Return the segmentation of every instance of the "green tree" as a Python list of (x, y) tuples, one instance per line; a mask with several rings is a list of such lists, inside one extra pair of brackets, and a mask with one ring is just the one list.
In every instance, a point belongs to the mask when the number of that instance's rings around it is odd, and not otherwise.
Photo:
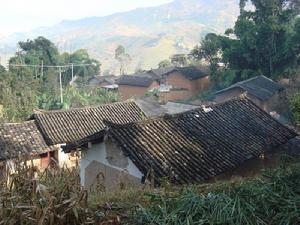
[(219, 66), (218, 65), (221, 61), (221, 53), (222, 55), (221, 48), (221, 41), (219, 36), (213, 33), (208, 33), (205, 37), (200, 43), (200, 45), (195, 46), (191, 53), (192, 58), (196, 61), (200, 61), (204, 60), (209, 63), (211, 76), (214, 81), (218, 84), (219, 82), (217, 79), (219, 75), (220, 74), (218, 70)]
[(120, 70), (120, 75), (124, 75), (125, 73), (125, 66), (127, 63), (128, 65), (131, 60), (130, 54), (126, 53), (125, 47), (121, 45), (119, 45), (115, 50), (115, 59), (120, 63), (120, 67), (119, 72)]
[[(299, 66), (299, 58), (300, 50), (299, 45), (300, 29), (299, 8), (299, 1), (289, 0), (240, 0), (240, 15), (237, 20), (233, 29), (226, 30), (225, 35), (209, 34), (201, 41), (200, 45), (195, 47), (191, 54), (198, 60), (205, 60), (210, 63), (213, 77), (216, 82), (224, 82), (224, 84), (215, 84), (220, 87), (227, 85), (231, 82), (235, 82), (262, 74), (271, 78), (276, 79), (283, 76), (291, 76), (295, 74)], [(247, 2), (252, 4), (253, 8), (249, 9), (245, 7)], [(222, 63), (223, 67), (218, 67), (218, 62)]]
[[(245, 0), (241, 0), (241, 13), (235, 25), (234, 32), (239, 43), (238, 44), (239, 54), (237, 55), (240, 59), (239, 61), (241, 65), (238, 65), (239, 69), (245, 69), (255, 71), (261, 71), (263, 74), (272, 78), (276, 78), (283, 75), (292, 75), (288, 72), (298, 67), (296, 57), (298, 53), (296, 49), (293, 50), (291, 44), (290, 39), (294, 32), (294, 23), (296, 19), (297, 13), (292, 0), (253, 0), (249, 1), (253, 6), (255, 10), (246, 10), (245, 6), (247, 1)], [(233, 60), (229, 58), (231, 65), (235, 59), (236, 60), (235, 56)], [(233, 54), (237, 54), (236, 50)]]
[(300, 126), (300, 93), (298, 93), (294, 95), (294, 98), (293, 96), (290, 102), (291, 104), (291, 110), (293, 114), (294, 121), (297, 126)]
[[(82, 105), (91, 104), (101, 97), (106, 98), (111, 102), (112, 98), (104, 93), (96, 92), (86, 94), (87, 90), (81, 89), (71, 92), (69, 91), (68, 84), (71, 79), (71, 67), (63, 70), (63, 85), (64, 89), (65, 105), (60, 104), (59, 93), (58, 69), (45, 67), (42, 72), (40, 67), (33, 67), (30, 65), (50, 65), (83, 64), (88, 64), (87, 66), (81, 67), (74, 66), (74, 75), (76, 75), (84, 80), (90, 76), (99, 74), (100, 64), (97, 60), (90, 58), (86, 50), (78, 50), (71, 54), (65, 53), (60, 55), (55, 45), (48, 40), (42, 37), (38, 37), (37, 39), (24, 41), (19, 43), (20, 50), (9, 60), (9, 69), (7, 72), (4, 68), (0, 67), (0, 103), (4, 108), (4, 122), (17, 122), (27, 119), (32, 113), (34, 108), (51, 109), (59, 109), (69, 105), (72, 107), (77, 104)], [(13, 64), (23, 64), (27, 67), (17, 67)], [(93, 96), (98, 94), (102, 96)]]
[(163, 61), (159, 62), (158, 67), (160, 68), (164, 68), (172, 66), (172, 62), (171, 64), (170, 60), (161, 60)]
[(187, 56), (184, 54), (175, 54), (170, 57), (171, 62), (174, 66), (181, 67), (186, 66), (188, 63)]
[[(64, 71), (63, 81), (64, 85), (66, 85), (71, 81), (72, 77), (72, 66), (71, 66), (73, 63), (73, 75), (79, 77), (82, 83), (86, 83), (87, 80), (91, 77), (100, 74), (100, 70), (101, 64), (98, 60), (91, 58), (86, 49), (80, 49), (70, 54), (68, 53), (63, 53), (60, 58), (63, 65), (71, 65), (66, 69)], [(75, 66), (77, 65), (83, 65), (81, 66)]]

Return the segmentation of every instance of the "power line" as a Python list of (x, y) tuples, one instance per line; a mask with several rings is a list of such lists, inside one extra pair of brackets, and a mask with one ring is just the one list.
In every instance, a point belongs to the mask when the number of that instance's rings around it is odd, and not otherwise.
[(36, 65), (20, 64), (9, 64), (9, 66), (18, 67), (33, 67), (37, 68), (35, 67), (44, 68), (61, 68), (76, 67), (87, 66), (91, 66), (95, 64), (76, 64), (60, 65)]
[(37, 65), (19, 64), (9, 64), (9, 66), (16, 67), (33, 67), (36, 74), (36, 79), (37, 77), (37, 68), (41, 68), (41, 77), (43, 77), (43, 72), (44, 68), (58, 68), (59, 72), (60, 93), (60, 98), (62, 105), (63, 103), (63, 94), (62, 77), (62, 69), (65, 68), (71, 68), (72, 81), (74, 78), (74, 67), (78, 67), (91, 66), (95, 64), (75, 64), (71, 63), (67, 65), (44, 65), (42, 60), (42, 64), (41, 65)]

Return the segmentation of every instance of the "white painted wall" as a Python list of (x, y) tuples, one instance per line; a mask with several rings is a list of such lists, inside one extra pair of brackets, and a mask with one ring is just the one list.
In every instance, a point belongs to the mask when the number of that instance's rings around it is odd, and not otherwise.
[(62, 151), (62, 146), (63, 146), (65, 145), (60, 145), (58, 151), (58, 163), (60, 168), (62, 168), (65, 164), (69, 164), (68, 163), (69, 158), (68, 153), (64, 153), (63, 149)]
[[(126, 157), (123, 155), (128, 160), (128, 164), (126, 168), (120, 168), (112, 165), (108, 162), (107, 157), (107, 147), (106, 142), (101, 142), (103, 143), (91, 144), (89, 149), (83, 150), (82, 149), (80, 165), (80, 170), (81, 186), (85, 186), (85, 170), (89, 165), (91, 162), (96, 161), (100, 162), (105, 165), (109, 166), (122, 172), (126, 171), (129, 174), (139, 179), (142, 179), (143, 175), (140, 171), (135, 165), (130, 158)], [(120, 152), (122, 150), (118, 148)]]

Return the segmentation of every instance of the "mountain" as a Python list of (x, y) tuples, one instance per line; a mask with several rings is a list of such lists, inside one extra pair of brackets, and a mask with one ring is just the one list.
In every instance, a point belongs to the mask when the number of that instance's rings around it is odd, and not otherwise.
[(16, 50), (16, 42), (39, 36), (44, 36), (56, 43), (61, 51), (73, 51), (79, 48), (84, 48), (88, 49), (91, 55), (100, 60), (103, 65), (101, 70), (109, 70), (113, 72), (117, 71), (117, 63), (114, 59), (114, 50), (120, 44), (124, 45), (127, 51), (131, 55), (132, 61), (127, 70), (132, 71), (138, 68), (149, 69), (157, 66), (158, 62), (164, 59), (168, 59), (170, 55), (177, 53), (185, 53), (191, 50), (207, 32), (213, 32), (222, 33), (228, 28), (232, 27), (239, 13), (238, 0), (176, 0), (170, 3), (154, 7), (144, 8), (140, 8), (127, 12), (117, 13), (109, 16), (101, 17), (93, 17), (70, 21), (64, 21), (51, 27), (44, 27), (36, 29), (30, 32), (13, 34), (7, 37), (0, 37), (0, 56), (11, 54)]

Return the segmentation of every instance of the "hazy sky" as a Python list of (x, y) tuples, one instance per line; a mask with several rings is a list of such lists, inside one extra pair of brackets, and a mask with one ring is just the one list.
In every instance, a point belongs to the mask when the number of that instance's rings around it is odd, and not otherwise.
[(140, 7), (146, 7), (158, 5), (173, 1), (171, 0), (1, 0), (0, 25), (0, 34), (4, 35), (9, 33), (29, 30), (38, 27), (51, 25), (59, 22), (65, 19), (78, 19), (93, 16), (102, 16), (112, 14), (112, 13), (125, 11)]

